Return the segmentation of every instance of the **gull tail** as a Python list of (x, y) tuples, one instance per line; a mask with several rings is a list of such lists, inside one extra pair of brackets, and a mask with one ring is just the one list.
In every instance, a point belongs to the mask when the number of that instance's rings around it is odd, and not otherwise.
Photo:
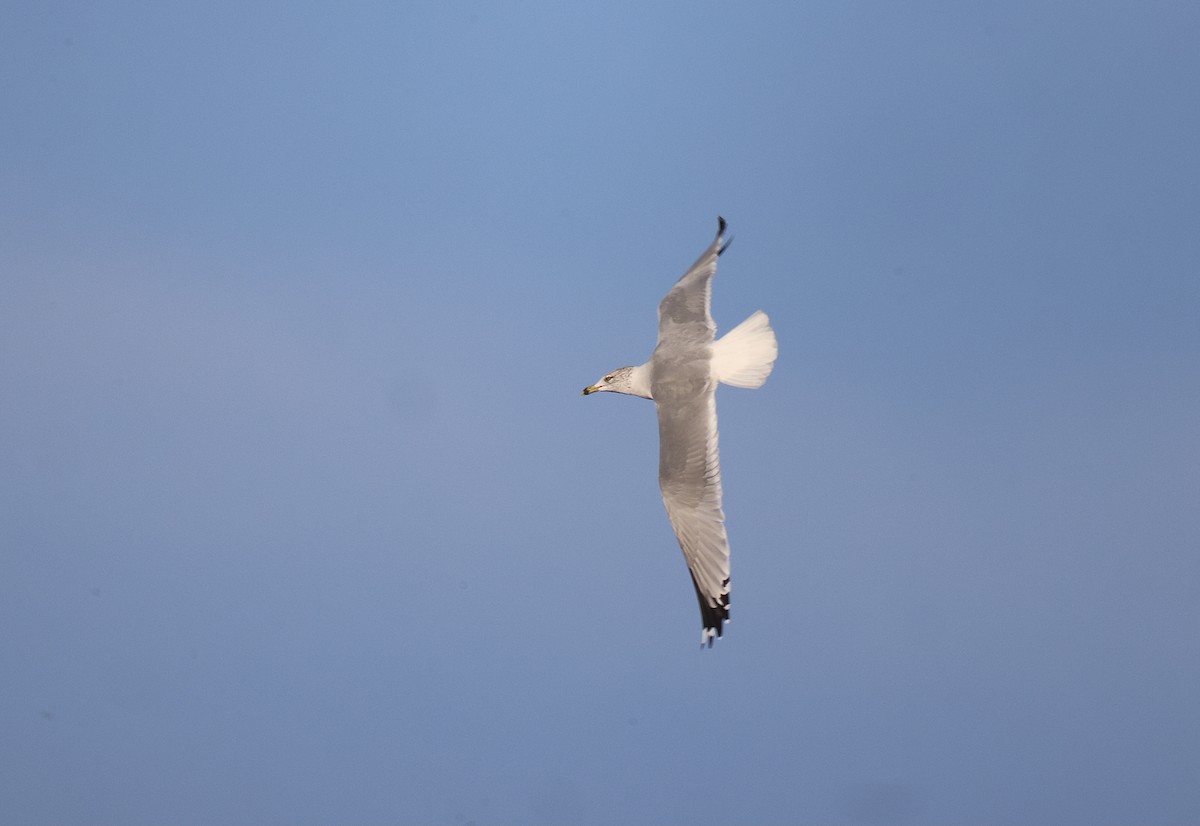
[(757, 388), (762, 386), (771, 372), (778, 353), (777, 341), (767, 315), (761, 311), (756, 311), (739, 325), (729, 331), (714, 343), (712, 355), (712, 369), (714, 377), (721, 383), (744, 388)]

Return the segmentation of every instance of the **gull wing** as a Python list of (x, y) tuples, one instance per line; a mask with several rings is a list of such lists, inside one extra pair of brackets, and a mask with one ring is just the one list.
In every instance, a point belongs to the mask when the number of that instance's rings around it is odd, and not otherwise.
[(659, 306), (659, 344), (667, 337), (682, 337), (689, 340), (711, 342), (715, 332), (715, 326), (710, 312), (711, 296), (711, 283), (716, 271), (718, 258), (730, 243), (724, 237), (726, 222), (720, 216), (717, 236), (709, 247), (685, 273), (665, 296)]
[(659, 339), (651, 361), (651, 387), (658, 414), (660, 438), (659, 480), (665, 507), (688, 566), (699, 602), (703, 625), (702, 643), (712, 644), (713, 637), (722, 635), (723, 623), (729, 618), (729, 547), (724, 524), (719, 463), (715, 392), (717, 383), (712, 370), (714, 323), (710, 313), (711, 287), (719, 256), (729, 244), (724, 237), (726, 222), (720, 217), (717, 238), (670, 290), (659, 305)]
[(665, 507), (688, 566), (699, 602), (703, 622), (702, 643), (711, 646), (714, 636), (721, 636), (724, 622), (729, 619), (730, 553), (723, 515), (714, 381), (709, 380), (705, 391), (687, 398), (656, 399), (660, 436), (660, 468), (659, 479)]

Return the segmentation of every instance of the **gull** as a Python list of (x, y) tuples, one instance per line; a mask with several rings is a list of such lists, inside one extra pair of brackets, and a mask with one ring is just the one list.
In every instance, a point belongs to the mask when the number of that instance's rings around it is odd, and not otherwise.
[(656, 348), (646, 364), (617, 368), (583, 390), (584, 396), (599, 392), (614, 392), (654, 400), (657, 412), (660, 438), (659, 482), (665, 508), (686, 561), (699, 603), (702, 622), (701, 644), (710, 647), (730, 616), (730, 552), (722, 505), (715, 392), (719, 383), (746, 388), (760, 388), (771, 372), (778, 353), (777, 342), (766, 314), (758, 310), (719, 339), (710, 309), (712, 284), (719, 257), (727, 248), (725, 219), (718, 217), (718, 232), (714, 241), (665, 296), (658, 308), (659, 328)]

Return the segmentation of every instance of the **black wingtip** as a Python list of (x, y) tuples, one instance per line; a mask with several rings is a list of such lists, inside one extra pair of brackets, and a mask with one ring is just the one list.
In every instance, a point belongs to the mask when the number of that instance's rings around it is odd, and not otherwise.
[[(702, 621), (702, 625), (706, 638), (702, 642), (702, 647), (711, 648), (715, 639), (723, 636), (724, 624), (730, 620), (730, 599), (727, 591), (717, 598), (717, 604), (713, 605), (702, 592), (693, 573), (692, 581), (698, 599)], [(728, 586), (729, 580), (725, 578), (723, 585)]]
[(718, 216), (718, 227), (717, 240), (718, 244), (717, 255), (720, 256), (729, 246), (732, 242), (733, 238), (724, 239), (723, 237), (727, 227), (727, 222), (722, 216)]

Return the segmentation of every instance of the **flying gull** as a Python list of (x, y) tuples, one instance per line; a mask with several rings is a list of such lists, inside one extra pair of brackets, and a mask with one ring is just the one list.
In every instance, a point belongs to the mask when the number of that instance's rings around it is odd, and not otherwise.
[(715, 393), (718, 383), (747, 388), (759, 388), (770, 374), (779, 349), (767, 315), (759, 310), (717, 340), (710, 310), (711, 288), (719, 257), (729, 245), (725, 238), (726, 221), (720, 217), (716, 239), (660, 302), (658, 343), (648, 363), (617, 369), (583, 390), (583, 395), (607, 391), (653, 399), (657, 410), (660, 438), (659, 481), (665, 507), (688, 566), (700, 605), (703, 628), (700, 643), (710, 646), (729, 619), (730, 591), (730, 554), (722, 506)]

